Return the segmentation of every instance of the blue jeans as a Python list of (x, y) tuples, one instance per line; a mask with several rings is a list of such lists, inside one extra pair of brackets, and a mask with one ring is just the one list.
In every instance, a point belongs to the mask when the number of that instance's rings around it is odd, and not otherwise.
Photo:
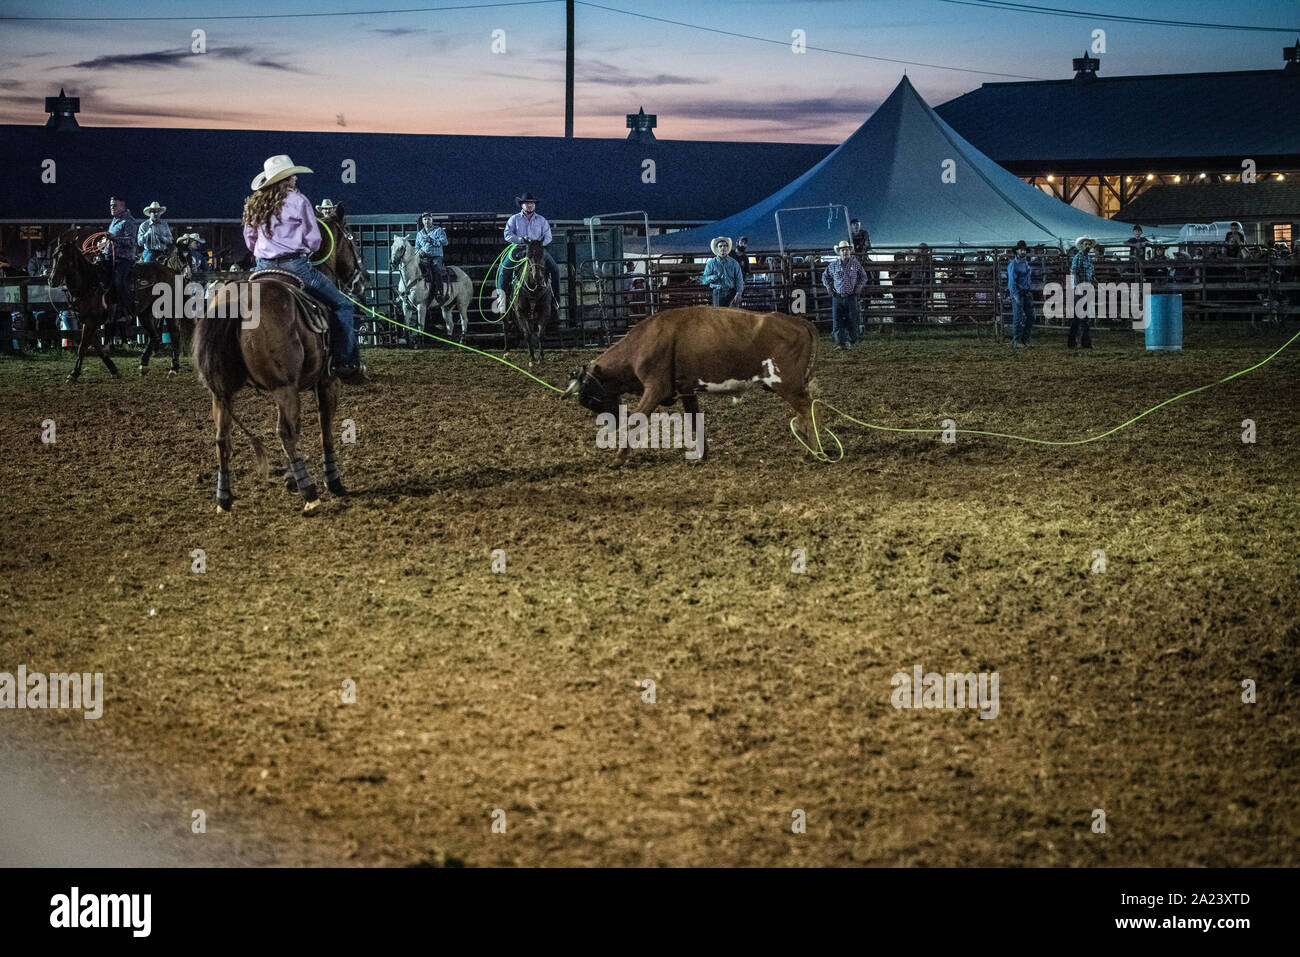
[(1033, 295), (1031, 290), (1011, 291), (1013, 313), (1012, 340), (1023, 344), (1028, 343), (1032, 331), (1034, 320), (1034, 314)]
[(724, 307), (729, 306), (736, 293), (736, 288), (728, 286), (712, 287), (712, 304), (716, 307)]
[(112, 262), (113, 285), (120, 304), (129, 311), (132, 307), (129, 285), (129, 278), (132, 265), (131, 261), (124, 259), (117, 259)]
[(257, 258), (257, 269), (273, 268), (288, 271), (300, 277), (305, 286), (333, 305), (334, 309), (331, 314), (335, 355), (343, 362), (359, 361), (359, 347), (354, 326), (355, 309), (351, 300), (331, 281), (308, 261), (305, 254), (291, 259), (274, 261)]
[(833, 338), (837, 346), (843, 347), (857, 342), (859, 337), (859, 311), (857, 297), (852, 295), (843, 296), (839, 295), (832, 295), (832, 306)]

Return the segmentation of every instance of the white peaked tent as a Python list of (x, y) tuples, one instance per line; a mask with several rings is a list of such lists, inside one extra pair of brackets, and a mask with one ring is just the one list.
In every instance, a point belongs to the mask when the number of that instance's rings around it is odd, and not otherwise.
[[(1130, 237), (1132, 225), (1097, 217), (1063, 203), (1002, 168), (961, 137), (926, 104), (905, 76), (889, 97), (861, 127), (817, 165), (778, 192), (747, 209), (709, 225), (652, 238), (652, 252), (694, 252), (707, 256), (712, 237), (747, 235), (752, 251), (778, 250), (782, 240), (786, 250), (828, 250), (846, 236), (846, 218), (858, 217), (875, 245), (1012, 245), (1021, 238), (1030, 244), (1069, 244), (1084, 234), (1102, 242), (1121, 242)], [(953, 182), (943, 182), (945, 168)]]

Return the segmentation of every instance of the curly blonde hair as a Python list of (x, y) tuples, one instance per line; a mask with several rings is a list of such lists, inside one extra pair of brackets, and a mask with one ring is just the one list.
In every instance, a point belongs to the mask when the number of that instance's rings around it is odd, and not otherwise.
[(254, 192), (246, 198), (242, 218), (242, 224), (253, 226), (255, 230), (264, 230), (269, 236), (271, 219), (280, 213), (291, 187), (289, 179), (287, 178)]

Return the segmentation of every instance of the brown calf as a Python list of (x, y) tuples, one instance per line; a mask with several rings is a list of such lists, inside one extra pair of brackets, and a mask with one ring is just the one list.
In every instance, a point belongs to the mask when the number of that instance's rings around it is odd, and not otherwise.
[[(646, 414), (681, 397), (686, 414), (698, 412), (698, 395), (708, 393), (736, 394), (756, 387), (777, 393), (798, 415), (797, 428), (805, 444), (814, 444), (808, 385), (812, 377), (818, 336), (809, 321), (779, 313), (757, 313), (741, 309), (694, 306), (667, 310), (638, 323), (626, 336), (574, 374), (564, 395), (577, 394), (579, 403), (597, 413), (617, 411), (621, 394), (632, 393), (642, 396), (635, 410)], [(621, 464), (629, 449), (620, 448), (613, 465)]]

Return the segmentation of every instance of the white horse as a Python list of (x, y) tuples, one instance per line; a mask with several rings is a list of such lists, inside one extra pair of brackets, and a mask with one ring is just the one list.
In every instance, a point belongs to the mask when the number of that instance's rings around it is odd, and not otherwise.
[(444, 266), (443, 299), (433, 303), (432, 290), (420, 272), (418, 254), (412, 242), (400, 235), (394, 238), (390, 253), (390, 267), (399, 271), (398, 294), (407, 316), (414, 315), (418, 317), (415, 327), (427, 331), (426, 314), (432, 305), (440, 308), (448, 337), (454, 337), (454, 311), (460, 315), (460, 341), (463, 341), (468, 329), (468, 309), (473, 293), (473, 282), (463, 270), (454, 266)]

